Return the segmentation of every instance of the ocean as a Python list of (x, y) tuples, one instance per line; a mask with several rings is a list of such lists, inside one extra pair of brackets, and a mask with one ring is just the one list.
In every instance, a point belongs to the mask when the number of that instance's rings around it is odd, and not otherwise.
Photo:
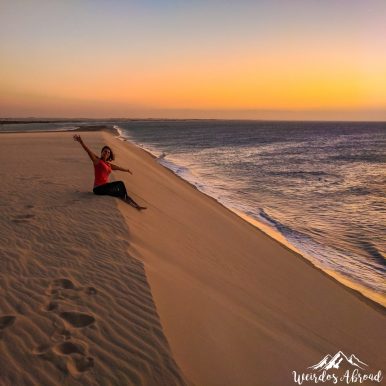
[(171, 120), (159, 121), (137, 121), (119, 122), (116, 126), (122, 136), (154, 154), (160, 163), (230, 209), (244, 215), (272, 231), (271, 235), (284, 237), (287, 243), (318, 267), (370, 297), (386, 294), (386, 123), (366, 122), (294, 122), (272, 121)]
[[(347, 285), (376, 300), (386, 294), (386, 123), (376, 122), (309, 122), (202, 120), (130, 120), (113, 122), (105, 122), (117, 129), (122, 139), (129, 140), (155, 155), (158, 162), (195, 186), (204, 193), (214, 198), (226, 207), (248, 219), (277, 239), (284, 239), (286, 244), (300, 253), (318, 267)], [(79, 122), (68, 122), (64, 124), (31, 124), (31, 130), (44, 129), (50, 130), (73, 129)], [(9, 130), (18, 131), (17, 125), (0, 125), (0, 131)], [(27, 123), (21, 129), (28, 130)]]

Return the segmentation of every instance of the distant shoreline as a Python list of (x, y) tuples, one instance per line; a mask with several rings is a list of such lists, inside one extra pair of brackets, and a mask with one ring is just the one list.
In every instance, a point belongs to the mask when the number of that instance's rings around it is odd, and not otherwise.
[[(0, 134), (16, 134), (37, 133), (42, 133), (69, 132), (77, 132), (81, 131), (82, 132), (103, 131), (107, 131), (111, 132), (115, 130), (112, 126), (106, 125), (82, 125), (84, 126), (79, 126), (74, 129), (65, 129), (67, 128), (56, 130), (30, 130), (8, 131), (0, 131)], [(55, 122), (22, 122), (25, 123), (57, 123)]]
[(93, 118), (64, 118), (42, 119), (37, 118), (35, 121), (33, 118), (20, 119), (12, 118), (0, 118), (0, 125), (7, 124), (17, 124), (40, 123), (59, 123), (82, 122), (125, 122), (148, 121), (189, 121), (229, 121), (262, 122), (305, 122), (316, 123), (320, 122), (341, 123), (352, 123), (356, 124), (367, 123), (382, 123), (386, 124), (386, 120), (340, 120), (300, 119), (265, 119), (231, 118), (233, 119), (227, 118), (161, 118), (99, 118), (101, 119)]

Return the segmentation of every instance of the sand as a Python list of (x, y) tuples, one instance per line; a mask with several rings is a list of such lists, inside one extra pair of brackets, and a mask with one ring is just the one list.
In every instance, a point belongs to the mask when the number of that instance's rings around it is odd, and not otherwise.
[(123, 179), (132, 198), (149, 208), (142, 213), (115, 198), (92, 195), (93, 170), (91, 161), (69, 133), (41, 133), (1, 134), (0, 139), (0, 207), (1, 211), (0, 224), (0, 385), (238, 385), (294, 385), (292, 371), (304, 372), (327, 354), (334, 354), (340, 350), (349, 355), (353, 354), (369, 365), (368, 371), (385, 370), (386, 346), (385, 309), (344, 286), (314, 267), (300, 256), (283, 246), (197, 190), (158, 164), (152, 156), (128, 142), (119, 141), (108, 132), (86, 132), (81, 134), (87, 144), (96, 152), (106, 143), (117, 153), (116, 164), (133, 169), (134, 175), (114, 171), (112, 179)]

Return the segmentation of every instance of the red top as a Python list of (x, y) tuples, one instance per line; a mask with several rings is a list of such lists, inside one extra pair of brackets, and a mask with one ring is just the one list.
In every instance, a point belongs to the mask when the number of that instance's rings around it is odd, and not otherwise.
[(94, 165), (95, 178), (94, 183), (94, 187), (105, 184), (108, 182), (109, 175), (111, 172), (111, 166), (107, 163), (100, 159), (96, 165)]

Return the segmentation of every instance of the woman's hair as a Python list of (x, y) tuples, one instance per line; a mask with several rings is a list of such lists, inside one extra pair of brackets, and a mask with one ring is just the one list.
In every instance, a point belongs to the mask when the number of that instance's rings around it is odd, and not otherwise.
[(108, 149), (110, 151), (110, 155), (108, 159), (106, 160), (109, 161), (113, 161), (115, 158), (114, 154), (112, 150), (109, 146), (104, 146), (101, 151), (102, 152), (104, 151), (102, 150)]

